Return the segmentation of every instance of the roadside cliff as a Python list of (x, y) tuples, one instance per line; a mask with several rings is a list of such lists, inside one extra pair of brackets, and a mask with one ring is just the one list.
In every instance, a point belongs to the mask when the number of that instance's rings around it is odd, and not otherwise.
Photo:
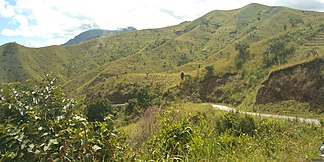
[(324, 58), (317, 58), (312, 60), (302, 63), (294, 65), (271, 72), (266, 80), (262, 84), (256, 96), (256, 104), (260, 104), (271, 103), (290, 100), (294, 100), (300, 102), (306, 102), (318, 104), (324, 104)]

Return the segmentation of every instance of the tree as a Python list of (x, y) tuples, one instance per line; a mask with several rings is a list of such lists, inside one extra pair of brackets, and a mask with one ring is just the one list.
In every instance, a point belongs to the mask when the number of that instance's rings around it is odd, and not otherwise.
[(91, 101), (87, 106), (85, 110), (86, 110), (86, 114), (87, 118), (90, 122), (93, 122), (98, 121), (103, 122), (105, 117), (109, 114), (116, 116), (116, 112), (112, 106), (109, 100), (103, 99), (98, 99), (100, 100)]
[(186, 54), (181, 54), (179, 57), (179, 59), (177, 65), (177, 66), (181, 66), (189, 62), (189, 60)]
[(269, 67), (273, 65), (280, 65), (284, 63), (286, 63), (287, 59), (290, 54), (294, 53), (295, 49), (294, 47), (287, 47), (287, 41), (286, 41), (282, 39), (275, 39), (271, 41), (268, 48), (266, 49), (265, 54), (263, 60), (265, 67)]
[(212, 66), (206, 66), (205, 68), (206, 72), (204, 76), (205, 79), (209, 78), (209, 77), (214, 75), (214, 67)]
[(235, 50), (239, 52), (235, 60), (235, 64), (237, 69), (241, 69), (242, 68), (244, 63), (245, 63), (249, 56), (249, 51), (247, 50), (249, 47), (249, 45), (245, 43), (238, 43), (240, 44), (235, 44)]
[(163, 96), (162, 92), (162, 88), (161, 84), (149, 84), (147, 85), (137, 85), (135, 89), (133, 89), (131, 93), (132, 93), (133, 98), (129, 99), (127, 102), (127, 106), (126, 106), (124, 114), (130, 117), (134, 117), (141, 114), (145, 112), (146, 109), (153, 105), (160, 106), (162, 103), (162, 96)]
[(182, 70), (180, 76), (181, 80), (184, 80), (185, 75), (183, 71)]

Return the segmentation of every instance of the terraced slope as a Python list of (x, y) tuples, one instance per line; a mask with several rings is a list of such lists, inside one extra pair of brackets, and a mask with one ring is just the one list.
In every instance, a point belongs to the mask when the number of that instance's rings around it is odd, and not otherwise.
[(304, 45), (308, 46), (319, 47), (324, 47), (324, 32), (319, 32), (321, 33), (316, 34), (314, 38), (313, 38), (308, 42)]

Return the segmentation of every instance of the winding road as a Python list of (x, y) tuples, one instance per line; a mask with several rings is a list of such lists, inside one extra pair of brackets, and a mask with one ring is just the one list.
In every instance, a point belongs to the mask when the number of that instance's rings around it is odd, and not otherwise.
[(272, 118), (277, 118), (284, 119), (297, 120), (301, 122), (311, 123), (316, 124), (320, 124), (320, 121), (317, 119), (306, 118), (298, 117), (287, 116), (279, 115), (264, 114), (260, 113), (248, 112), (237, 110), (234, 108), (233, 108), (226, 106), (214, 104), (210, 104), (212, 105), (214, 109), (216, 109), (224, 111), (233, 111), (238, 112), (244, 114), (249, 114), (249, 115), (265, 117)]

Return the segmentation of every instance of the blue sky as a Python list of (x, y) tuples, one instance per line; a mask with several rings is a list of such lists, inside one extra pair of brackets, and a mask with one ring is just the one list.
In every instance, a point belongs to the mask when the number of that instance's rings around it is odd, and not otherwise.
[(117, 29), (132, 26), (138, 29), (155, 28), (163, 27), (178, 24), (184, 21), (191, 21), (213, 10), (226, 10), (238, 8), (246, 5), (250, 3), (259, 3), (272, 6), (285, 6), (298, 9), (311, 10), (324, 12), (324, 0), (135, 0), (42, 0), (0, 0), (0, 45), (10, 42), (16, 42), (23, 45), (31, 47), (38, 47), (62, 44), (82, 32), (86, 30), (97, 28), (106, 29)]

